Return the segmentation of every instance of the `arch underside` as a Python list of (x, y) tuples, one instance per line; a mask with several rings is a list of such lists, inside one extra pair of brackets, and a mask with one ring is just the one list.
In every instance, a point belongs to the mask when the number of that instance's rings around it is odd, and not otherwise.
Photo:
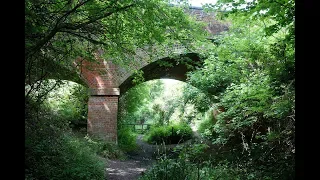
[[(189, 58), (188, 67), (186, 64), (179, 62), (179, 60), (175, 58), (169, 58), (169, 57), (161, 59), (157, 61), (153, 62), (142, 68), (144, 80), (147, 81), (155, 79), (173, 79), (185, 82), (187, 77), (186, 73), (201, 65), (203, 61), (202, 60), (197, 53), (188, 53), (186, 54), (181, 54), (179, 58)], [(132, 75), (129, 77), (119, 86), (121, 94), (123, 94), (129, 90), (129, 89), (138, 84), (134, 84), (132, 80), (134, 79), (134, 75)], [(172, 64), (172, 66), (163, 66), (161, 62), (164, 62)]]

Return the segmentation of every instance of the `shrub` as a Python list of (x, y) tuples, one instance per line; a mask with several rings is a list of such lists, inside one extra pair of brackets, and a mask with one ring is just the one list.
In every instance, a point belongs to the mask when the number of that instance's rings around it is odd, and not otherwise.
[(26, 170), (25, 175), (30, 179), (50, 179), (54, 180), (63, 179), (85, 179), (96, 179), (96, 180), (105, 178), (104, 170), (105, 164), (88, 145), (84, 141), (69, 134), (65, 134), (58, 136), (43, 136), (38, 139), (29, 139), (26, 143), (26, 153), (25, 158)]
[(170, 126), (164, 126), (152, 127), (149, 132), (145, 135), (145, 139), (148, 143), (155, 144), (163, 144), (161, 143), (170, 144), (174, 144), (185, 141), (192, 138), (192, 130), (188, 125), (184, 123), (179, 123), (181, 124), (168, 125)]
[(138, 146), (137, 145), (136, 140), (137, 134), (131, 131), (133, 130), (128, 127), (122, 127), (122, 128), (118, 130), (118, 145), (121, 149), (122, 150), (126, 152), (132, 151), (136, 150)]
[(141, 177), (138, 179), (143, 180), (159, 180), (168, 179), (172, 180), (189, 179), (196, 179), (196, 172), (196, 167), (195, 165), (190, 163), (183, 160), (166, 159), (162, 159), (157, 162), (152, 168), (148, 169), (146, 173)]
[(197, 180), (201, 179), (202, 180), (223, 179), (227, 180), (250, 179), (264, 179), (268, 180), (270, 177), (263, 175), (258, 171), (253, 171), (247, 168), (242, 167), (234, 165), (225, 160), (217, 163), (212, 160), (207, 153), (206, 150), (209, 146), (202, 144), (191, 144), (189, 145), (177, 146), (174, 151), (178, 154), (177, 158), (173, 159), (167, 158), (171, 156), (165, 154), (160, 157), (156, 164), (154, 164), (152, 168), (148, 169), (144, 175), (140, 177), (140, 180), (161, 180), (165, 179), (176, 180), (184, 179)]
[(26, 104), (25, 129), (25, 175), (26, 179), (48, 179), (52, 180), (67, 179), (71, 180), (75, 179), (92, 180), (90, 179), (100, 180), (105, 179), (104, 169), (105, 165), (104, 161), (98, 157), (96, 152), (91, 148), (89, 143), (85, 139), (76, 137), (68, 128), (68, 124), (65, 119), (60, 119), (58, 115), (45, 106), (35, 106), (38, 104), (29, 99)]
[(124, 159), (125, 157), (125, 156), (122, 150), (113, 142), (106, 141), (102, 139), (94, 137), (85, 136), (84, 138), (86, 142), (87, 145), (97, 154), (105, 158), (110, 159)]
[(61, 176), (57, 179), (104, 179), (104, 172), (105, 164), (88, 145), (85, 141), (75, 138), (71, 135), (66, 135), (63, 139), (64, 146), (61, 152), (62, 156), (61, 159), (63, 163), (61, 167), (62, 169)]
[(164, 179), (177, 180), (183, 179), (198, 180), (198, 179), (205, 180), (218, 179), (220, 178), (229, 180), (234, 179), (239, 179), (239, 173), (234, 171), (231, 167), (226, 164), (221, 164), (215, 165), (211, 162), (209, 158), (200, 158), (208, 155), (204, 151), (209, 147), (204, 144), (194, 144), (188, 145), (177, 146), (174, 151), (178, 153), (177, 159), (170, 159), (168, 155), (163, 155), (159, 160), (152, 168), (148, 169), (146, 173), (139, 179), (144, 180), (160, 180)]
[(206, 112), (204, 116), (204, 117), (200, 123), (198, 128), (198, 132), (200, 133), (202, 137), (209, 139), (214, 135), (213, 126), (214, 125), (216, 120), (213, 115), (212, 110), (213, 109), (208, 109), (210, 110)]

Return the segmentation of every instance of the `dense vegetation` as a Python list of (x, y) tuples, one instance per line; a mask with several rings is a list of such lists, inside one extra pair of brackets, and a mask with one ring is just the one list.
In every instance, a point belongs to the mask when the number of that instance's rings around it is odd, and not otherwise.
[(192, 130), (188, 124), (184, 124), (180, 123), (181, 124), (177, 124), (162, 126), (158, 126), (151, 128), (145, 136), (147, 142), (151, 143), (152, 144), (177, 144), (181, 142), (183, 142), (192, 138)]
[[(234, 2), (230, 1), (219, 1), (216, 6), (207, 6), (208, 9), (215, 9), (224, 7), (226, 11), (222, 11), (219, 15), (221, 19), (232, 22), (229, 31), (215, 37), (213, 46), (209, 56), (205, 61), (205, 66), (188, 74), (188, 82), (199, 89), (185, 88), (184, 95), (188, 103), (194, 103), (198, 111), (203, 113), (203, 118), (199, 126), (199, 131), (208, 142), (210, 149), (205, 152), (211, 156), (201, 162), (198, 168), (196, 163), (185, 164), (184, 161), (190, 162), (188, 157), (179, 156), (178, 160), (164, 159), (149, 172), (144, 179), (164, 179), (168, 177), (175, 179), (174, 174), (181, 173), (183, 177), (192, 176), (193, 172), (200, 172), (199, 177), (206, 173), (205, 179), (294, 179), (295, 153), (295, 69), (294, 18), (294, 1), (255, 1), (248, 3), (246, 8), (238, 8), (243, 1)], [(182, 173), (183, 169), (190, 169), (191, 173)], [(170, 167), (174, 170), (162, 170)], [(205, 96), (200, 92), (207, 92)]]
[[(228, 31), (214, 36), (209, 46), (202, 25), (183, 13), (182, 8), (169, 6), (168, 1), (154, 0), (147, 1), (141, 0), (108, 1), (90, 0), (83, 1), (71, 0), (42, 1), (26, 0), (25, 6), (25, 179), (105, 179), (105, 158), (125, 158), (124, 152), (136, 150), (136, 133), (126, 124), (135, 123), (148, 123), (153, 125), (144, 135), (148, 143), (179, 143), (191, 138), (191, 144), (184, 144), (159, 157), (156, 165), (149, 169), (140, 179), (294, 179), (295, 153), (295, 4), (292, 0), (266, 1), (220, 0), (214, 5), (207, 4), (204, 10), (217, 12), (217, 19), (231, 23)], [(175, 85), (168, 90), (162, 81), (151, 81), (143, 83), (143, 74), (138, 73), (134, 81), (137, 85), (121, 96), (119, 103), (118, 126), (118, 145), (86, 135), (88, 89), (80, 78), (73, 63), (76, 58), (80, 57), (93, 61), (97, 50), (102, 48), (106, 53), (101, 56), (127, 68), (132, 60), (130, 54), (139, 48), (152, 44), (164, 46), (177, 42), (190, 46), (189, 42), (205, 43), (206, 48), (203, 66), (192, 71), (187, 75), (187, 85)], [(194, 139), (191, 134), (194, 127), (200, 135), (202, 139)], [(64, 81), (65, 78), (80, 84)]]
[[(106, 164), (100, 157), (111, 158), (124, 158), (122, 151), (113, 143), (100, 140), (93, 137), (86, 136), (86, 126), (82, 127), (86, 122), (85, 118), (87, 110), (85, 99), (87, 95), (86, 88), (80, 85), (70, 82), (63, 81), (63, 86), (49, 92), (46, 99), (44, 99), (40, 107), (34, 99), (30, 99), (26, 102), (25, 131), (25, 173), (26, 179), (105, 179), (104, 169)], [(55, 84), (55, 80), (50, 80), (48, 84)], [(47, 90), (44, 86), (42, 89)]]
[[(97, 50), (102, 49), (105, 53), (100, 54), (106, 59), (112, 59), (112, 61), (125, 67), (132, 62), (131, 55), (136, 49), (152, 44), (167, 45), (177, 40), (187, 45), (191, 41), (201, 40), (203, 36), (198, 33), (201, 26), (196, 24), (193, 19), (185, 15), (182, 9), (178, 7), (171, 7), (167, 1), (157, 0), (143, 1), (137, 0), (113, 1), (87, 0), (83, 1), (73, 0), (38, 1), (34, 0), (26, 0), (25, 5), (25, 132), (25, 171), (26, 179), (104, 179), (104, 161), (97, 157), (116, 158), (121, 158), (122, 154), (118, 147), (114, 144), (90, 137), (85, 136), (86, 130), (87, 109), (86, 105), (88, 96), (87, 87), (79, 86), (69, 92), (62, 92), (56, 91), (59, 87), (70, 86), (62, 80), (70, 80), (86, 86), (80, 77), (74, 62), (79, 56), (90, 61), (94, 61)], [(128, 142), (136, 137), (120, 130), (119, 146), (125, 151), (131, 146)]]

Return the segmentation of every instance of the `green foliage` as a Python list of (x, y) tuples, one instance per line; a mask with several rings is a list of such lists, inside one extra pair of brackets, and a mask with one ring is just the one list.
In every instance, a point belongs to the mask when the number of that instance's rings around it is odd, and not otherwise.
[(198, 129), (197, 130), (201, 135), (202, 137), (212, 139), (210, 138), (215, 137), (215, 133), (216, 134), (213, 130), (213, 127), (216, 122), (216, 120), (214, 116), (213, 117), (213, 113), (212, 109), (209, 109), (205, 114), (199, 125)]
[(136, 70), (133, 75), (134, 76), (133, 81), (132, 79), (133, 84), (139, 84), (143, 82), (144, 82), (143, 71), (141, 70), (137, 71), (139, 70)]
[(119, 101), (119, 106), (118, 127), (127, 126), (124, 124), (139, 123), (145, 123), (157, 125), (164, 125), (168, 124), (173, 120), (170, 118), (177, 118), (172, 115), (175, 114), (176, 117), (178, 113), (181, 119), (186, 120), (192, 118), (189, 112), (185, 112), (183, 111), (179, 112), (184, 104), (179, 92), (182, 87), (182, 83), (173, 82), (177, 85), (175, 86), (167, 85), (165, 80), (154, 80), (142, 83), (132, 88), (122, 95)]
[[(101, 55), (104, 59), (109, 59), (125, 68), (130, 68), (132, 64), (133, 56), (138, 48), (144, 48), (151, 45), (171, 45), (177, 42), (184, 44), (188, 47), (192, 48), (191, 41), (203, 41), (205, 34), (202, 28), (202, 24), (198, 23), (193, 19), (186, 15), (181, 7), (173, 7), (165, 0), (152, 0), (148, 1), (140, 0), (127, 0), (120, 2), (114, 0), (108, 1), (91, 0), (75, 2), (77, 1), (61, 0), (53, 3), (49, 1), (40, 2), (35, 0), (27, 0), (25, 3), (25, 49), (26, 64), (25, 69), (25, 83), (31, 85), (40, 79), (52, 78), (63, 79), (68, 79), (79, 83), (84, 82), (80, 79), (73, 61), (79, 57), (91, 61), (95, 60), (97, 50), (100, 49), (104, 51)], [(148, 50), (146, 55), (152, 56), (154, 52)]]
[[(219, 1), (216, 7), (229, 4), (230, 10), (224, 11), (219, 14), (228, 15), (227, 21), (232, 22), (229, 31), (216, 36), (204, 66), (188, 74), (188, 82), (201, 90), (185, 88), (184, 93), (185, 103), (193, 103), (200, 112), (206, 112), (215, 105), (224, 107), (225, 111), (218, 115), (216, 122), (211, 123), (206, 116), (199, 130), (212, 142), (213, 151), (199, 150), (198, 152), (204, 151), (209, 154), (211, 160), (203, 169), (197, 168), (198, 172), (204, 169), (208, 169), (205, 178), (214, 179), (294, 179), (295, 151), (295, 109), (295, 76), (294, 17), (294, 1), (256, 1), (248, 3), (248, 8), (238, 8), (245, 1)], [(155, 179), (175, 178), (172, 171), (165, 169), (171, 167), (180, 173), (185, 174), (177, 168), (181, 166), (180, 161), (171, 159), (161, 162), (147, 175)], [(190, 170), (190, 179), (197, 179), (194, 175), (196, 171)]]
[[(194, 105), (196, 110), (200, 112), (204, 112), (208, 110), (209, 108), (208, 104), (212, 104), (213, 101), (214, 103), (214, 97), (211, 96), (206, 93), (205, 93), (198, 88), (196, 88), (192, 86), (184, 86), (183, 93), (183, 103), (186, 104), (192, 104)], [(181, 107), (184, 108), (185, 108), (185, 106)], [(196, 75), (196, 70), (195, 73)], [(193, 73), (192, 76), (193, 78)]]
[(87, 88), (79, 84), (74, 83), (65, 81), (63, 81), (63, 86), (49, 92), (47, 99), (45, 102), (52, 110), (56, 112), (60, 119), (64, 119), (65, 121), (69, 122), (71, 127), (78, 130), (82, 128), (86, 128), (87, 124), (87, 116), (88, 106), (87, 108), (88, 97)]
[[(105, 163), (98, 158), (87, 145), (87, 144), (76, 139), (70, 136), (67, 136), (63, 138), (62, 144), (66, 144), (64, 148), (62, 145), (61, 154), (63, 156), (52, 161), (54, 162), (60, 161), (59, 163), (60, 167), (57, 167), (61, 170), (60, 173), (55, 169), (50, 173), (54, 173), (57, 175), (56, 179), (104, 179), (104, 173)], [(52, 164), (51, 166), (49, 161), (47, 168), (52, 168)], [(53, 175), (52, 179), (55, 179)]]
[[(85, 141), (78, 138), (69, 133), (66, 133), (67, 122), (55, 117), (54, 114), (50, 114), (50, 109), (42, 109), (39, 113), (39, 118), (33, 117), (32, 119), (30, 116), (26, 119), (25, 130), (25, 175), (30, 179), (104, 179), (104, 170), (105, 164), (88, 145)], [(31, 110), (31, 107), (25, 110)]]
[[(184, 116), (186, 105), (193, 104), (198, 113), (210, 112), (214, 104), (224, 107), (225, 111), (218, 115), (215, 123), (209, 115), (205, 115), (199, 129), (212, 142), (210, 152), (207, 146), (202, 144), (193, 144), (176, 150), (177, 159), (169, 159), (165, 154), (157, 165), (152, 168), (142, 178), (151, 179), (294, 179), (295, 151), (295, 51), (294, 29), (295, 17), (294, 1), (289, 0), (279, 1), (255, 1), (248, 3), (246, 8), (239, 8), (245, 1), (220, 0), (215, 7), (221, 8), (227, 4), (230, 8), (217, 13), (219, 18), (225, 16), (227, 21), (232, 22), (229, 31), (215, 36), (209, 52), (203, 52), (208, 56), (203, 67), (188, 74), (188, 83), (198, 88), (185, 87), (183, 97), (166, 98), (163, 103), (155, 102), (163, 91), (161, 83), (155, 83), (155, 87), (142, 83), (129, 93), (122, 96), (120, 100), (119, 129), (119, 146), (129, 152), (135, 145), (135, 136), (124, 124), (139, 120), (156, 122), (166, 126), (154, 127), (146, 136), (149, 142), (157, 144), (178, 142), (183, 137), (191, 137), (192, 131), (188, 125), (174, 125), (173, 132), (170, 123), (177, 108), (181, 110), (180, 118), (182, 122), (191, 122), (193, 115)], [(76, 122), (86, 115), (84, 104), (84, 89), (80, 88), (63, 97), (72, 99), (45, 102), (48, 93), (62, 84), (61, 78), (80, 82), (73, 65), (73, 60), (79, 56), (89, 60), (94, 60), (94, 52), (100, 48), (108, 52), (100, 55), (124, 66), (131, 65), (133, 52), (137, 49), (151, 44), (172, 45), (179, 39), (183, 45), (193, 41), (198, 44), (204, 37), (200, 30), (202, 26), (183, 14), (183, 10), (178, 7), (169, 8), (167, 1), (154, 0), (148, 1), (124, 1), (120, 3), (111, 1), (85, 1), (81, 2), (59, 1), (54, 3), (29, 0), (25, 3), (26, 20), (25, 24), (26, 48), (25, 88), (26, 109), (25, 113), (26, 135), (25, 148), (26, 152), (25, 161), (27, 179), (103, 179), (103, 162), (98, 159), (96, 154), (110, 158), (121, 158), (121, 153), (113, 144), (89, 138), (82, 140), (67, 133), (69, 122)], [(143, 75), (140, 71), (135, 78), (137, 84), (141, 82)], [(54, 77), (59, 80), (53, 83), (45, 79)]]
[[(204, 92), (216, 95), (218, 95), (223, 92), (223, 91), (230, 83), (235, 81), (239, 78), (239, 73), (236, 69), (239, 67), (236, 64), (227, 58), (225, 59), (227, 60), (219, 60), (213, 55), (211, 56), (209, 56), (209, 58), (205, 60), (204, 64), (205, 66), (201, 70), (195, 71), (192, 72), (192, 76), (188, 76), (188, 82), (195, 87), (196, 87)], [(219, 51), (218, 47), (216, 51)]]
[[(100, 157), (111, 158), (122, 158), (123, 154), (115, 144), (92, 138), (77, 136), (72, 132), (69, 126), (70, 120), (75, 117), (79, 118), (83, 107), (79, 106), (85, 98), (83, 94), (83, 88), (79, 86), (71, 87), (71, 92), (69, 88), (61, 88), (51, 92), (39, 103), (34, 95), (28, 96), (25, 106), (25, 171), (26, 179), (105, 179), (105, 161)], [(79, 109), (67, 113), (63, 113), (68, 105), (72, 108)], [(70, 100), (65, 97), (69, 97), (75, 104), (70, 103)]]
[(163, 159), (162, 158), (159, 162), (150, 169), (142, 176), (138, 179), (145, 180), (155, 180), (170, 179), (174, 180), (187, 179), (196, 179), (197, 175), (197, 170), (196, 165), (194, 165), (190, 163), (183, 160)]
[(170, 154), (166, 153), (159, 157), (157, 162), (152, 168), (148, 169), (146, 173), (139, 179), (145, 180), (154, 179), (158, 180), (159, 179), (171, 179), (175, 180), (182, 179), (192, 179), (207, 178), (202, 171), (200, 173), (200, 163), (195, 161), (195, 160), (207, 146), (203, 144), (195, 144), (191, 146), (187, 145), (179, 145), (173, 149), (173, 153), (177, 154), (176, 158), (170, 158)]
[(289, 42), (290, 41), (294, 42), (294, 38), (295, 36), (294, 32), (295, 12), (295, 1), (291, 0), (271, 1), (265, 0), (253, 1), (248, 3), (243, 0), (238, 1), (232, 0), (218, 0), (216, 4), (212, 5), (207, 5), (206, 8), (211, 9), (222, 10), (224, 16), (229, 16), (227, 15), (233, 14), (245, 16), (247, 15), (259, 20), (272, 19), (275, 23), (271, 25), (265, 26), (264, 30), (268, 36), (270, 36), (276, 33), (282, 29), (282, 28), (286, 28), (288, 31), (286, 38)]
[(137, 145), (136, 141), (137, 135), (136, 133), (132, 132), (132, 129), (128, 127), (124, 127), (118, 130), (118, 144), (121, 149), (126, 152), (132, 151), (136, 150), (138, 146)]
[(184, 179), (196, 180), (201, 179), (207, 180), (218, 179), (226, 179), (230, 180), (237, 179), (254, 179), (249, 176), (246, 170), (238, 168), (233, 167), (230, 163), (226, 162), (214, 163), (207, 152), (208, 146), (204, 144), (192, 144), (190, 145), (186, 145), (178, 146), (174, 149), (174, 153), (179, 155), (174, 158), (168, 158), (170, 157), (167, 153), (160, 157), (156, 164), (151, 168), (139, 179), (146, 180), (157, 179), (155, 180), (166, 179), (171, 179), (175, 180)]
[(150, 81), (143, 83), (140, 84), (130, 89), (124, 94), (120, 97), (119, 102), (118, 128), (120, 128), (125, 124), (131, 123), (135, 123), (142, 120), (145, 121), (150, 118), (152, 118), (152, 114), (150, 108), (149, 110), (150, 103), (154, 101), (162, 92), (164, 87), (163, 88), (163, 84), (160, 80), (156, 80), (154, 81)]
[(220, 143), (224, 143), (228, 138), (232, 138), (229, 133), (242, 132), (252, 127), (256, 124), (263, 120), (262, 117), (263, 113), (268, 110), (270, 105), (272, 101), (272, 90), (269, 85), (269, 77), (261, 73), (253, 73), (251, 77), (247, 82), (236, 85), (235, 84), (228, 87), (221, 100), (220, 105), (226, 108), (228, 110), (218, 115), (218, 120), (214, 126), (214, 131), (219, 134), (219, 138), (215, 139)]
[(86, 135), (83, 139), (88, 147), (90, 147), (93, 151), (94, 152), (101, 157), (103, 157), (107, 159), (124, 159), (125, 157), (125, 156), (122, 150), (118, 146), (115, 142), (110, 142), (99, 138), (91, 137), (90, 137)]
[[(244, 179), (294, 179), (295, 149), (295, 128), (294, 124), (295, 120), (295, 76), (294, 56), (295, 52), (294, 43), (294, 31), (292, 15), (293, 9), (285, 9), (280, 7), (291, 7), (295, 3), (291, 1), (274, 2), (264, 1), (254, 1), (249, 8), (222, 12), (229, 15), (226, 20), (232, 21), (232, 25), (229, 31), (215, 38), (215, 43), (209, 58), (205, 60), (205, 66), (188, 74), (188, 81), (195, 86), (212, 93), (201, 99), (209, 99), (211, 103), (207, 103), (207, 109), (212, 108), (214, 104), (224, 107), (225, 111), (217, 116), (217, 122), (212, 126), (207, 125), (207, 138), (212, 140), (213, 146), (217, 147), (216, 152), (212, 154), (213, 162), (218, 163), (225, 159), (229, 162), (226, 167), (226, 171), (220, 171), (226, 176), (235, 172), (237, 178)], [(192, 97), (200, 97), (195, 93), (185, 93)], [(257, 13), (261, 10), (268, 10), (265, 14)], [(221, 1), (217, 5), (222, 5), (229, 1)], [(238, 7), (234, 1), (230, 6)], [(239, 170), (246, 173), (239, 174)], [(238, 1), (240, 4), (244, 2)]]
[(177, 156), (173, 156), (169, 154), (164, 154), (158, 159), (157, 163), (153, 165), (153, 167), (147, 170), (146, 174), (145, 174), (139, 178), (143, 180), (156, 179), (174, 179), (172, 180), (185, 179), (196, 180), (201, 179), (208, 180), (225, 179), (229, 180), (240, 179), (274, 179), (275, 177), (270, 171), (269, 175), (266, 171), (265, 167), (261, 168), (244, 166), (243, 161), (242, 163), (229, 161), (226, 158), (226, 154), (222, 155), (222, 160), (218, 160), (212, 151), (216, 151), (205, 144), (196, 144), (181, 145), (176, 147), (173, 152)]
[(148, 143), (155, 144), (163, 144), (161, 143), (170, 144), (175, 144), (181, 142), (183, 142), (191, 138), (192, 138), (192, 130), (189, 125), (185, 123), (180, 123), (182, 124), (176, 124), (164, 126), (159, 126), (151, 127), (150, 131), (145, 135), (145, 139)]

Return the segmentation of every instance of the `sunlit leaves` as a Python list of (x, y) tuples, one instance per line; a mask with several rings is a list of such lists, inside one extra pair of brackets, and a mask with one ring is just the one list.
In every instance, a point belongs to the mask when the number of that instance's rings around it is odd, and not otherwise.
[[(75, 79), (70, 76), (79, 76), (75, 73), (61, 73), (61, 67), (76, 72), (73, 63), (76, 58), (81, 57), (87, 60), (91, 61), (95, 59), (94, 54), (98, 49), (103, 49), (102, 57), (115, 63), (125, 67), (130, 65), (137, 48), (155, 45), (160, 45), (165, 46), (169, 44), (190, 42), (204, 39), (205, 35), (202, 26), (187, 16), (182, 8), (170, 6), (167, 1), (158, 0), (142, 1), (134, 1), (130, 0), (122, 1), (105, 1), (101, 0), (73, 1), (62, 0), (53, 2), (49, 1), (40, 2), (33, 0), (28, 0), (26, 3), (25, 41), (26, 45), (25, 53), (26, 59), (26, 81), (31, 84), (39, 78), (46, 77), (41, 71), (52, 70), (47, 73), (56, 78), (64, 78)], [(60, 71), (59, 75), (55, 74)]]
[[(232, 149), (228, 151), (229, 157), (246, 167), (252, 167), (253, 172), (257, 172), (257, 168), (261, 168), (263, 174), (268, 174), (267, 176), (283, 179), (282, 177), (292, 177), (294, 144), (295, 98), (294, 91), (295, 78), (294, 53), (295, 55), (293, 27), (294, 21), (293, 9), (289, 7), (295, 4), (291, 1), (255, 1), (246, 8), (238, 9), (241, 5), (233, 2), (233, 10), (220, 13), (229, 15), (226, 19), (231, 21), (231, 25), (228, 31), (215, 38), (208, 57), (203, 67), (188, 74), (188, 81), (195, 86), (214, 94), (209, 94), (203, 99), (210, 99), (213, 95), (218, 96), (217, 105), (224, 107), (225, 111), (217, 115), (217, 122), (213, 125), (208, 127), (204, 133), (206, 138), (210, 139), (215, 144)], [(273, 165), (276, 161), (281, 166), (286, 164), (285, 168), (274, 168)], [(220, 7), (234, 1), (218, 1)], [(187, 95), (193, 95), (194, 101), (198, 96), (188, 91)], [(269, 174), (267, 168), (277, 173)], [(208, 103), (210, 107), (214, 108), (214, 104)], [(262, 168), (261, 163), (268, 163)]]
[[(241, 117), (245, 119), (251, 115), (256, 115), (263, 112), (268, 109), (270, 104), (272, 95), (272, 91), (269, 85), (269, 78), (262, 73), (256, 72), (258, 73), (251, 74), (251, 78), (246, 82), (242, 83), (238, 85), (233, 85), (228, 87), (221, 100), (220, 104), (228, 109), (227, 114), (231, 113), (230, 115), (233, 117)], [(241, 111), (236, 111), (233, 115), (231, 110), (229, 108), (236, 110), (243, 110)]]

